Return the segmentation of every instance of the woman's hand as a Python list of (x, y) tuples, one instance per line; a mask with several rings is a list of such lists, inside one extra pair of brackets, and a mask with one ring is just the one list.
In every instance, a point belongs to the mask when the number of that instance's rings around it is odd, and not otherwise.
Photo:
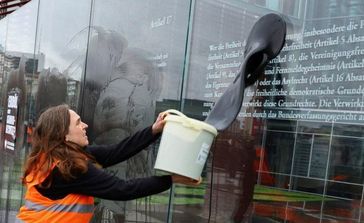
[(196, 186), (200, 185), (202, 181), (202, 177), (199, 178), (199, 180), (197, 180), (183, 176), (175, 174), (173, 174), (172, 177), (172, 182), (175, 183), (182, 184), (190, 186)]
[(166, 122), (164, 119), (168, 114), (167, 112), (160, 112), (155, 122), (152, 126), (152, 132), (154, 135), (159, 133), (163, 131), (164, 126)]

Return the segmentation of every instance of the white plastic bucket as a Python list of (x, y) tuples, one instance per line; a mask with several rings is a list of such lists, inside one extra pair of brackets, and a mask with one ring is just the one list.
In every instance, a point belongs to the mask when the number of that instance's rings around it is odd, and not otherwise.
[(166, 123), (163, 132), (157, 156), (156, 162), (154, 167), (155, 169), (177, 174), (198, 180), (201, 175), (204, 166), (208, 156), (211, 145), (217, 133), (216, 128), (204, 122), (195, 119), (189, 118), (182, 113), (176, 110), (170, 109), (165, 112), (178, 115), (169, 115), (165, 117)]

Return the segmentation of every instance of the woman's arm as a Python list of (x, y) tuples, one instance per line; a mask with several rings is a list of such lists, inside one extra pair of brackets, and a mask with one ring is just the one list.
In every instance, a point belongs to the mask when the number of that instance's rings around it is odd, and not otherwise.
[(152, 126), (146, 128), (123, 140), (119, 143), (115, 145), (107, 146), (90, 146), (86, 147), (86, 151), (93, 155), (96, 159), (96, 161), (104, 167), (107, 167), (116, 164), (125, 160), (133, 156), (145, 148), (150, 144), (156, 140), (160, 136), (166, 122), (164, 119), (168, 113), (163, 112), (158, 115), (156, 120)]
[(127, 180), (123, 180), (117, 177), (107, 173), (102, 169), (96, 167), (90, 163), (88, 167), (88, 171), (86, 173), (80, 174), (74, 179), (68, 181), (63, 178), (56, 167), (51, 174), (52, 176), (52, 184), (48, 189), (37, 187), (37, 189), (42, 195), (54, 200), (56, 199), (60, 199), (72, 193), (76, 194), (80, 194), (97, 197), (99, 198), (113, 200), (130, 200), (155, 194), (168, 190), (172, 184), (172, 176), (156, 176)]
[(139, 152), (158, 139), (160, 135), (160, 133), (153, 134), (152, 125), (138, 132), (131, 136), (124, 139), (117, 144), (111, 145), (97, 145), (87, 146), (85, 150), (89, 153), (95, 157), (96, 161), (104, 167), (108, 167), (114, 165), (127, 159), (135, 155)]

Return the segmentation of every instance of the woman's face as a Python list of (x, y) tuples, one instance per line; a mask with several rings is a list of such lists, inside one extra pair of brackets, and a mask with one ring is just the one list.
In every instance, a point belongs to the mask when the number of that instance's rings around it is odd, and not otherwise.
[(66, 141), (75, 143), (82, 147), (87, 146), (89, 143), (88, 138), (86, 134), (86, 130), (88, 126), (88, 125), (82, 122), (79, 115), (75, 112), (73, 110), (69, 110), (70, 116), (70, 123), (68, 131), (68, 133), (66, 136)]

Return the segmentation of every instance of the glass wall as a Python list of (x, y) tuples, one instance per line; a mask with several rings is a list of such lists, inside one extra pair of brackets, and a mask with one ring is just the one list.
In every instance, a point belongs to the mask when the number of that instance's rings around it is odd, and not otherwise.
[[(183, 1), (160, 0), (134, 1), (102, 0), (56, 1), (34, 0), (0, 21), (0, 131), (0, 222), (14, 222), (14, 216), (21, 204), (24, 191), (20, 183), (22, 163), (30, 148), (32, 128), (40, 112), (52, 105), (67, 103), (80, 114), (88, 126), (88, 137), (91, 144), (113, 144), (153, 123), (158, 113), (172, 107), (195, 119), (204, 120), (216, 101), (225, 91), (236, 76), (243, 62), (247, 38), (255, 22), (262, 16), (269, 13), (281, 13), (287, 24), (287, 35), (285, 44), (280, 54), (270, 62), (255, 84), (245, 89), (243, 105), (238, 116), (229, 128), (218, 133), (202, 174), (203, 182), (198, 188), (174, 185), (171, 190), (154, 196), (126, 202), (117, 202), (97, 199), (93, 222), (336, 222), (363, 222), (364, 138), (364, 77), (361, 71), (364, 66), (363, 53), (364, 3), (359, 0), (268, 0), (199, 0)], [(125, 179), (161, 174), (153, 169), (160, 142), (157, 142), (128, 161), (104, 170)]]
[(91, 5), (89, 0), (73, 1), (51, 1), (41, 0), (39, 6), (35, 54), (39, 59), (39, 63), (37, 69), (37, 84), (35, 94), (34, 114), (38, 114), (47, 107), (54, 105), (65, 103), (69, 104), (71, 108), (77, 110), (79, 101), (82, 76), (85, 64), (88, 38)]
[(22, 174), (22, 166), (25, 155), (28, 151), (29, 145), (29, 140), (27, 136), (28, 122), (28, 105), (33, 77), (35, 60), (34, 55), (34, 46), (36, 30), (38, 3), (35, 1), (26, 5), (0, 21), (1, 25), (0, 43), (1, 53), (1, 75), (1, 113), (0, 160), (0, 222), (13, 222), (16, 214), (21, 204), (23, 195), (23, 189), (19, 181)]
[[(174, 0), (122, 1), (114, 0), (110, 1), (96, 0), (93, 5), (91, 25), (90, 30), (84, 91), (81, 109), (84, 119), (89, 125), (89, 140), (95, 144), (113, 144), (152, 124), (157, 114), (163, 110), (170, 108), (179, 109), (189, 17), (190, 2)], [(166, 222), (168, 217), (169, 191), (159, 195), (128, 202), (109, 201), (101, 200), (95, 212), (95, 221), (122, 222)], [(120, 177), (126, 179), (154, 175), (153, 167), (158, 146), (156, 144), (132, 158), (106, 170)]]

